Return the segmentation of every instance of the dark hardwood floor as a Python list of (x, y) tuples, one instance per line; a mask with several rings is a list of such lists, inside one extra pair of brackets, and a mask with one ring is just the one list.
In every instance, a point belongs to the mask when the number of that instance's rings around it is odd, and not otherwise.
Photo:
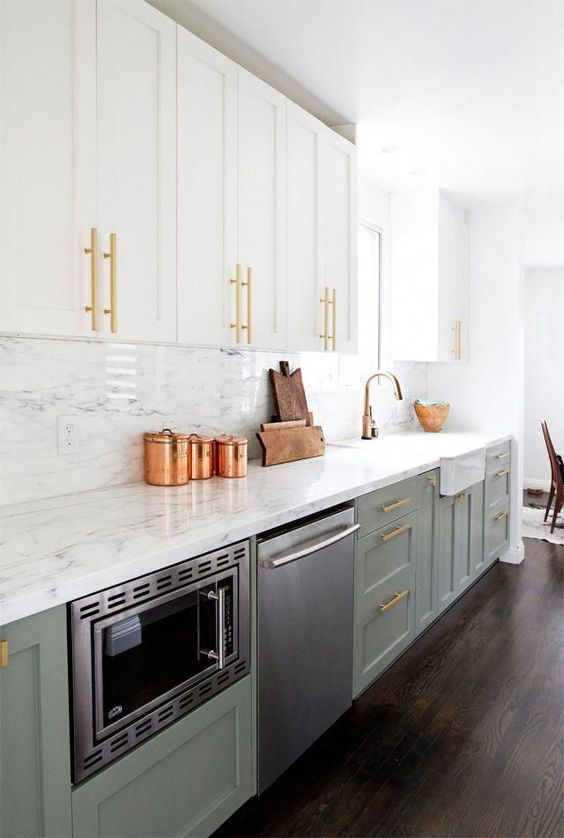
[(564, 547), (526, 539), (526, 561), (519, 566), (497, 564), (434, 626), (398, 660), (304, 756), (259, 798), (251, 800), (216, 833), (225, 836), (563, 836), (563, 587)]

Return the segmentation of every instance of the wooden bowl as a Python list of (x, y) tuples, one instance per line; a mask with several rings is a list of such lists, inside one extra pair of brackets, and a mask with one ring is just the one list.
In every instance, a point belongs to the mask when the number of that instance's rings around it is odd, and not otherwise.
[(415, 412), (419, 421), (425, 432), (430, 432), (435, 433), (441, 430), (449, 413), (450, 405), (426, 405), (415, 402), (414, 406)]

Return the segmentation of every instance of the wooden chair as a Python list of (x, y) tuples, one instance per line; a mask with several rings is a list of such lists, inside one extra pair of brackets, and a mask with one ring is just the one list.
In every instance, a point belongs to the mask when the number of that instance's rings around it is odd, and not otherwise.
[(551, 526), (551, 533), (554, 532), (557, 517), (561, 510), (564, 502), (564, 465), (561, 457), (556, 454), (548, 429), (546, 421), (542, 421), (541, 425), (551, 467), (551, 485), (544, 520), (547, 521), (552, 502), (554, 499), (554, 509)]

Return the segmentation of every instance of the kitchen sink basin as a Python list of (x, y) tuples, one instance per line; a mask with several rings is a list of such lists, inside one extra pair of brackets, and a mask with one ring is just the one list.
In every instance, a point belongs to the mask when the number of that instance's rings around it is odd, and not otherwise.
[(485, 478), (485, 446), (470, 451), (450, 456), (441, 456), (440, 461), (440, 494), (450, 496), (457, 495)]

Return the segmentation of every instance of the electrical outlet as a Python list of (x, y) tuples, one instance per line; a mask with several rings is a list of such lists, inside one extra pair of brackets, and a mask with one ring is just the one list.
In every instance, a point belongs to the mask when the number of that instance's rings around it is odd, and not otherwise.
[(70, 416), (62, 416), (58, 418), (57, 432), (58, 450), (59, 455), (64, 455), (76, 452), (79, 448), (79, 441), (77, 421), (77, 417)]

